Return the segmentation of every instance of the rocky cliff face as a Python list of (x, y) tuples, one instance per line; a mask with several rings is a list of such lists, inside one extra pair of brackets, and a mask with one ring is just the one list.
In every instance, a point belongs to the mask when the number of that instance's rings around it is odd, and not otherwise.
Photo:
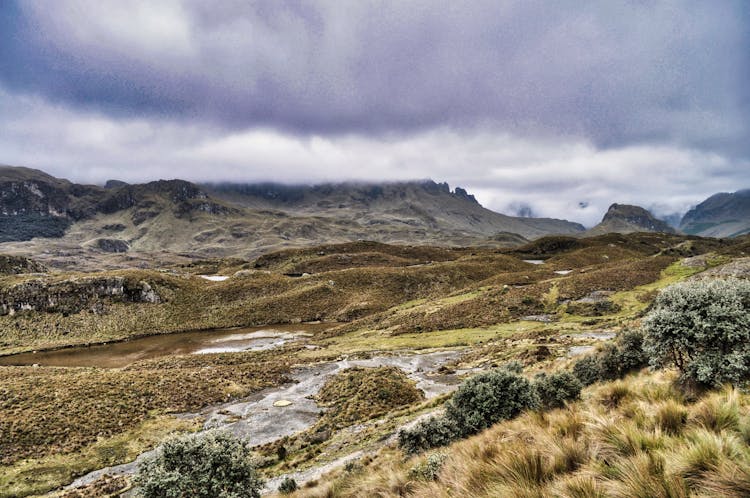
[(77, 278), (55, 282), (51, 281), (47, 278), (36, 278), (0, 288), (0, 315), (13, 315), (23, 311), (54, 312), (73, 314), (86, 310), (96, 313), (104, 312), (107, 303), (115, 302), (158, 303), (162, 300), (149, 283), (143, 280), (133, 281), (121, 276)]
[(68, 192), (71, 184), (56, 179), (39, 171), (19, 168), (0, 167), (0, 242), (16, 240), (27, 240), (35, 236), (52, 237), (60, 237), (78, 214), (72, 207)]
[(686, 213), (680, 223), (680, 229), (686, 233), (696, 235), (716, 237), (734, 237), (745, 234), (750, 233), (750, 188), (732, 193), (721, 193), (713, 195)]
[(232, 212), (230, 208), (210, 198), (199, 186), (183, 180), (161, 180), (139, 185), (130, 185), (123, 182), (111, 181), (104, 187), (80, 185), (56, 178), (40, 171), (31, 169), (0, 166), (0, 242), (26, 240), (36, 237), (61, 237), (73, 223), (94, 217), (98, 214), (109, 214), (129, 210), (133, 224), (138, 225), (166, 210), (171, 211), (177, 218), (189, 218), (196, 213), (207, 213), (213, 215), (222, 215)]
[(676, 233), (675, 229), (670, 226), (665, 222), (656, 218), (648, 211), (642, 207), (615, 203), (611, 205), (600, 223), (588, 231), (586, 235), (601, 235), (607, 233), (657, 232), (666, 233)]

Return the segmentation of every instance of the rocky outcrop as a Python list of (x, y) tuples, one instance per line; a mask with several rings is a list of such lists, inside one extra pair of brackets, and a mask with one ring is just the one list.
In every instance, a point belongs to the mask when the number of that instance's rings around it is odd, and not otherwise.
[(69, 226), (74, 222), (94, 214), (94, 200), (101, 190), (97, 186), (76, 185), (64, 180), (57, 179), (38, 170), (0, 166), (0, 242), (19, 240), (29, 240), (35, 237), (61, 237)]
[(120, 180), (110, 179), (105, 182), (104, 188), (107, 189), (114, 189), (124, 187), (129, 185), (129, 184), (125, 182)]
[(7, 255), (0, 255), (0, 275), (9, 275), (31, 273), (44, 273), (48, 271), (46, 266), (33, 260), (24, 257)]
[(73, 314), (86, 310), (96, 313), (103, 312), (106, 304), (117, 302), (148, 303), (155, 304), (161, 302), (161, 297), (145, 279), (137, 281), (119, 276), (77, 278), (55, 282), (45, 278), (28, 280), (0, 289), (0, 315), (12, 315), (19, 312), (29, 311)]
[(586, 232), (586, 235), (602, 235), (606, 233), (660, 232), (673, 234), (677, 232), (665, 222), (656, 218), (648, 211), (642, 207), (615, 203), (611, 205), (600, 223)]
[(112, 239), (103, 238), (95, 240), (96, 247), (105, 252), (112, 253), (123, 253), (128, 251), (129, 245), (125, 241), (118, 239)]
[(477, 200), (474, 195), (470, 194), (464, 189), (460, 187), (456, 187), (454, 193), (455, 196), (459, 198), (463, 199), (476, 204), (479, 204)]

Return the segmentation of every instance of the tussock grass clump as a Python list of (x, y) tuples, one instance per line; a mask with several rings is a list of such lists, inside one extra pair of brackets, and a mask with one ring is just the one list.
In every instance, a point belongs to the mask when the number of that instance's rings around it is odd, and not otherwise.
[(679, 435), (683, 430), (688, 418), (688, 409), (681, 404), (673, 400), (669, 400), (657, 406), (654, 415), (654, 422), (655, 426), (668, 435)]
[(562, 498), (609, 498), (602, 486), (594, 477), (587, 475), (575, 475), (559, 481), (556, 485), (553, 491), (554, 496)]
[(602, 458), (604, 462), (612, 462), (623, 456), (632, 456), (642, 452), (646, 452), (657, 449), (663, 446), (663, 439), (658, 431), (651, 432), (639, 428), (632, 420), (607, 417), (603, 417), (592, 422), (590, 432), (598, 442), (597, 455)]
[(617, 380), (609, 383), (604, 386), (598, 391), (600, 401), (606, 408), (616, 408), (622, 404), (626, 400), (631, 398), (635, 395), (627, 381)]
[(675, 458), (674, 466), (677, 473), (695, 485), (700, 483), (704, 475), (717, 467), (724, 458), (735, 459), (742, 458), (743, 454), (742, 441), (734, 434), (718, 434), (702, 429), (697, 429), (686, 434), (686, 443), (682, 450)]
[(608, 470), (610, 477), (605, 483), (605, 488), (610, 496), (618, 498), (686, 498), (690, 496), (687, 486), (679, 477), (665, 474), (664, 469), (665, 465), (664, 458), (658, 454), (642, 452), (638, 452), (614, 463)]
[(692, 408), (690, 416), (692, 422), (708, 430), (718, 432), (730, 430), (733, 431), (739, 430), (740, 426), (740, 408), (738, 396), (738, 391), (731, 389), (725, 389), (724, 392), (711, 394), (699, 402)]
[(321, 406), (328, 408), (316, 426), (317, 430), (341, 428), (382, 415), (391, 410), (406, 406), (424, 399), (424, 393), (415, 387), (415, 382), (407, 377), (403, 371), (395, 367), (362, 368), (356, 367), (345, 370), (329, 379), (317, 394), (316, 399)]
[[(409, 478), (409, 468), (414, 465), (391, 453), (375, 461), (379, 471), (360, 475), (343, 475), (334, 480), (335, 488), (325, 483), (328, 494), (298, 492), (298, 496), (327, 496), (333, 498), (372, 496), (436, 498), (463, 496), (482, 498), (498, 497), (634, 498), (742, 497), (750, 494), (750, 449), (745, 441), (746, 407), (750, 397), (735, 389), (707, 393), (693, 404), (688, 404), (680, 392), (673, 388), (675, 376), (663, 373), (641, 374), (584, 390), (581, 401), (573, 402), (564, 408), (547, 412), (526, 412), (511, 420), (505, 420), (470, 438), (452, 443), (442, 451), (448, 455), (434, 481)], [(612, 404), (613, 393), (620, 401)], [(739, 419), (730, 413), (739, 411)]]

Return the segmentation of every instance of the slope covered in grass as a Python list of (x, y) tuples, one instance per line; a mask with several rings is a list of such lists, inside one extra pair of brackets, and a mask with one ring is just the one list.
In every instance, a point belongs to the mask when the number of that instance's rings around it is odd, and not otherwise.
[(694, 399), (688, 399), (673, 387), (674, 374), (661, 372), (653, 374), (643, 373), (585, 389), (582, 400), (561, 409), (545, 412), (529, 412), (514, 420), (498, 424), (478, 435), (450, 446), (415, 458), (405, 459), (399, 449), (388, 448), (376, 456), (297, 492), (295, 497), (453, 497), (460, 496), (483, 497), (591, 498), (600, 497), (741, 497), (750, 494), (750, 412), (748, 395), (731, 388), (709, 392)]

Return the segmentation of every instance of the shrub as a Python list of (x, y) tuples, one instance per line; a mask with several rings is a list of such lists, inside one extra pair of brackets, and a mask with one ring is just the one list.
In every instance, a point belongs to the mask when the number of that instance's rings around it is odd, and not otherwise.
[(620, 371), (622, 375), (635, 370), (639, 370), (648, 365), (648, 358), (643, 348), (644, 338), (643, 332), (639, 330), (625, 330), (618, 335), (618, 352), (620, 367)]
[(251, 452), (249, 444), (223, 432), (212, 431), (198, 435), (189, 435), (169, 440), (156, 450), (155, 455), (147, 459), (140, 465), (136, 479), (139, 496), (146, 498), (171, 498), (188, 496), (198, 498), (259, 498), (262, 482), (251, 462)]
[(534, 385), (542, 407), (546, 409), (563, 407), (566, 401), (573, 400), (578, 398), (583, 387), (583, 385), (575, 375), (566, 371), (560, 371), (549, 375), (542, 373), (535, 378)]
[(620, 378), (631, 371), (641, 369), (647, 365), (647, 356), (643, 348), (644, 336), (641, 331), (633, 330), (626, 330), (619, 335), (616, 342), (604, 344), (597, 354), (587, 356), (577, 362), (572, 369), (574, 374), (585, 387), (601, 380), (612, 380)]
[(597, 355), (588, 355), (575, 363), (573, 367), (573, 373), (584, 386), (587, 386), (599, 381), (601, 374), (599, 360)]
[(289, 477), (285, 477), (280, 484), (278, 488), (279, 493), (284, 494), (290, 494), (297, 490), (298, 486), (295, 479)]
[(606, 343), (601, 348), (601, 349), (597, 355), (598, 379), (605, 381), (618, 379), (622, 373), (620, 366), (620, 350), (614, 343)]
[(398, 435), (399, 446), (408, 454), (415, 454), (433, 448), (447, 445), (459, 438), (459, 432), (457, 424), (452, 420), (444, 416), (433, 416), (418, 423), (413, 427), (409, 429), (402, 429)]
[(427, 481), (433, 481), (437, 480), (440, 471), (447, 457), (447, 455), (443, 453), (432, 453), (425, 461), (415, 465), (409, 470), (408, 475), (410, 479), (413, 479)]
[(736, 279), (686, 282), (665, 288), (655, 300), (654, 307), (644, 320), (645, 343), (644, 348), (653, 367), (660, 367), (674, 365), (680, 370), (682, 380), (704, 386), (715, 386), (727, 383), (737, 384), (750, 377), (750, 282)]
[(490, 426), (499, 421), (513, 418), (526, 409), (538, 407), (539, 401), (535, 390), (527, 379), (504, 369), (498, 369), (481, 374), (469, 379), (462, 384), (446, 406), (446, 417), (452, 420), (457, 424), (460, 434), (464, 436), (474, 434)]
[(517, 374), (522, 374), (524, 366), (522, 362), (515, 360), (513, 360), (508, 362), (501, 366), (501, 367), (509, 372)]

